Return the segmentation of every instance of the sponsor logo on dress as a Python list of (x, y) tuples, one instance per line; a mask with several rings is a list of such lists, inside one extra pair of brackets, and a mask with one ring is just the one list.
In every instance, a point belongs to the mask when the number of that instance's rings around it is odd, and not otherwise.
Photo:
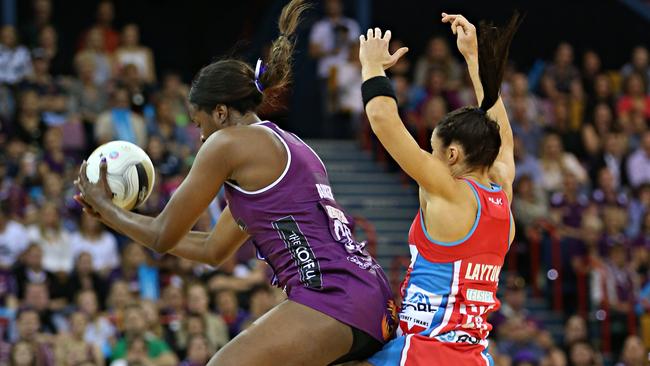
[(494, 303), (495, 301), (494, 300), (493, 293), (489, 291), (473, 289), (467, 289), (466, 299), (470, 301), (476, 302), (489, 303)]
[(321, 184), (316, 184), (316, 187), (318, 192), (321, 199), (328, 199), (334, 201), (334, 198), (331, 187), (327, 185)]
[(503, 200), (502, 198), (488, 197), (488, 201), (494, 204), (501, 206), (503, 205)]
[(442, 296), (427, 291), (412, 283), (411, 283), (406, 290), (400, 316), (400, 320), (406, 323), (409, 330), (416, 325), (425, 329), (429, 327), (435, 314), (438, 310), (442, 300)]
[(287, 216), (272, 223), (273, 227), (277, 230), (280, 236), (284, 242), (286, 247), (290, 252), (293, 259), (298, 269), (301, 283), (307, 288), (320, 289), (322, 286), (322, 275), (319, 263), (307, 239), (300, 229), (293, 216)]
[(465, 279), (475, 281), (483, 281), (498, 282), (499, 276), (501, 270), (501, 266), (496, 265), (482, 264), (477, 264), (469, 262), (466, 270)]

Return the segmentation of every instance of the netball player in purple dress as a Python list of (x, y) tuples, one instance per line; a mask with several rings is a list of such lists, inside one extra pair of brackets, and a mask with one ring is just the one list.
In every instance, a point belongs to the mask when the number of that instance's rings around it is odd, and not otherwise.
[[(253, 69), (244, 62), (229, 59), (215, 62), (203, 68), (194, 80), (189, 96), (192, 119), (201, 130), (203, 143), (188, 175), (158, 217), (149, 217), (123, 210), (112, 204), (108, 187), (105, 181), (106, 163), (101, 164), (101, 180), (95, 185), (86, 180), (84, 162), (77, 183), (81, 193), (76, 197), (89, 213), (97, 215), (107, 225), (159, 253), (168, 253), (199, 262), (218, 265), (232, 254), (249, 238), (254, 239), (259, 253), (275, 271), (275, 283), (285, 290), (288, 298), (217, 352), (209, 364), (222, 366), (305, 365), (326, 365), (364, 359), (379, 349), (390, 336), (394, 327), (394, 311), (388, 281), (381, 268), (354, 238), (351, 232), (352, 220), (335, 201), (324, 166), (315, 152), (294, 134), (281, 130), (272, 122), (260, 120), (254, 111), (261, 105), (268, 90), (286, 86), (289, 81), (293, 44), (292, 35), (306, 6), (302, 0), (293, 0), (283, 10), (279, 23), (281, 35), (274, 42), (266, 70)], [(193, 232), (192, 227), (224, 184), (228, 205), (211, 233)]]

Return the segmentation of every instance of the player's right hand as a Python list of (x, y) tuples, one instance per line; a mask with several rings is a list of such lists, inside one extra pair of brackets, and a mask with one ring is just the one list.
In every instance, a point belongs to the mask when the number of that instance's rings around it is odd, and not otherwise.
[(478, 47), (476, 27), (463, 16), (459, 14), (455, 15), (451, 15), (446, 13), (442, 13), (442, 23), (450, 23), (453, 34), (457, 35), (457, 47), (461, 53), (466, 59), (477, 56), (478, 52)]

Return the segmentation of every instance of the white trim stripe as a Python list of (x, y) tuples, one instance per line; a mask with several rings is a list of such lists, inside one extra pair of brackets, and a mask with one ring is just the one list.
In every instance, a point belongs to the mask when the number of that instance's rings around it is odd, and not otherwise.
[(482, 352), (481, 351), (481, 356), (485, 361), (486, 362), (486, 366), (491, 366), (491, 364), (489, 360), (486, 355)]
[(406, 364), (407, 359), (408, 355), (408, 351), (410, 347), (411, 337), (412, 339), (413, 334), (410, 334), (406, 336), (405, 341), (405, 345), (402, 351), (400, 359), (400, 366), (405, 366)]
[(281, 141), (287, 152), (287, 162), (284, 170), (282, 174), (273, 182), (267, 186), (258, 190), (254, 191), (249, 191), (242, 189), (242, 188), (227, 181), (225, 183), (240, 192), (246, 194), (251, 195), (263, 193), (271, 189), (281, 182), (287, 173), (291, 165), (292, 157), (291, 152), (287, 144), (283, 138), (275, 131), (271, 128), (265, 125), (261, 124), (262, 122), (251, 124), (252, 125), (259, 126), (267, 129), (270, 131)]
[(441, 323), (430, 333), (429, 337), (434, 337), (440, 334), (440, 333), (448, 324), (455, 307), (455, 298), (458, 292), (459, 288), (459, 279), (460, 271), (462, 260), (454, 261), (454, 267), (452, 283), (450, 295), (448, 296), (447, 303), (443, 319)]

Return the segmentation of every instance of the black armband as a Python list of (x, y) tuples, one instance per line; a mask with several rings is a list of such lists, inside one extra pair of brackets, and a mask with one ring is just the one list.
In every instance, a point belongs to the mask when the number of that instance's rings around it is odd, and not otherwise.
[(370, 100), (376, 97), (381, 96), (392, 97), (397, 103), (397, 98), (391, 82), (389, 78), (384, 76), (377, 76), (367, 80), (363, 83), (361, 87), (363, 103), (364, 103), (364, 108)]

